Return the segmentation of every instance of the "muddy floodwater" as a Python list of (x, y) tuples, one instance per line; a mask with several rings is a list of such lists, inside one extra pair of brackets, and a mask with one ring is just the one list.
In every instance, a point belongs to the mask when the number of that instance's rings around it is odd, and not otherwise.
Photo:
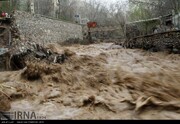
[[(35, 112), (37, 116), (46, 118), (47, 119), (180, 119), (180, 55), (161, 53), (153, 53), (136, 49), (124, 49), (111, 43), (100, 43), (102, 44), (85, 45), (87, 46), (79, 45), (75, 45), (63, 47), (56, 44), (50, 44), (46, 46), (57, 53), (61, 53), (68, 50), (69, 52), (69, 58), (62, 64), (50, 64), (43, 62), (29, 62), (26, 68), (22, 70), (13, 72), (0, 72), (0, 82), (3, 93), (10, 97), (11, 97), (10, 105), (11, 107), (10, 111), (28, 111)], [(35, 73), (39, 78), (31, 80), (26, 77), (32, 77)]]

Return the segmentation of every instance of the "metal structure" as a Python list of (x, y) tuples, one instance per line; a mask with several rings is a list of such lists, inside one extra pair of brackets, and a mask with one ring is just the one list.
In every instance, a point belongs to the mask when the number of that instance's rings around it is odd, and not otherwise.
[[(157, 52), (158, 51), (168, 51), (171, 53), (176, 53), (180, 54), (180, 30), (179, 30), (177, 25), (175, 25), (175, 21), (173, 16), (174, 15), (170, 14), (162, 17), (146, 20), (138, 21), (132, 23), (128, 23), (127, 25), (131, 25), (127, 31), (126, 33), (127, 37), (127, 38), (124, 44), (124, 47), (129, 48), (138, 48), (153, 51)], [(142, 32), (138, 27), (137, 25), (140, 24), (144, 23), (147, 24), (151, 22), (156, 22), (158, 25), (153, 28), (149, 31), (145, 30), (147, 31), (143, 34), (140, 32)], [(129, 27), (127, 26), (126, 26), (127, 28)]]
[(141, 20), (133, 22), (126, 23), (125, 25), (127, 26), (125, 26), (126, 30), (125, 28), (126, 34), (126, 38), (128, 39), (133, 38), (139, 36), (151, 34), (153, 33), (152, 31), (154, 30), (149, 28), (151, 28), (157, 26), (155, 25), (160, 25), (161, 23), (161, 22), (160, 18), (152, 18), (154, 19)]
[(97, 23), (95, 22), (89, 22), (87, 23), (88, 31), (88, 39), (91, 44), (92, 42), (91, 29), (91, 28), (95, 28), (97, 25)]
[(129, 39), (134, 38), (140, 36), (144, 36), (154, 34), (155, 29), (157, 29), (157, 27), (160, 31), (155, 33), (159, 33), (166, 32), (167, 32), (171, 30), (176, 29), (176, 30), (180, 29), (180, 24), (178, 20), (179, 20), (180, 16), (180, 13), (179, 15), (167, 14), (169, 15), (162, 16), (155, 18), (150, 19), (142, 20), (126, 23), (125, 29), (126, 31), (126, 38)]

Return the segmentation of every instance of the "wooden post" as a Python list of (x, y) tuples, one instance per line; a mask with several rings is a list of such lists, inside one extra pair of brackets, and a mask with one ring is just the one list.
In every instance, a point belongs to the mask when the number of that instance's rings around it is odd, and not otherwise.
[(9, 29), (9, 41), (8, 46), (10, 47), (12, 39), (11, 29)]
[(5, 70), (8, 71), (11, 69), (10, 64), (10, 55), (11, 54), (7, 53), (5, 55)]
[(91, 32), (90, 33), (90, 28), (88, 28), (88, 37), (89, 43), (92, 43)]
[(98, 25), (97, 24), (96, 22), (89, 22), (87, 23), (88, 29), (88, 38), (90, 43), (92, 43), (91, 30), (89, 29), (94, 28)]

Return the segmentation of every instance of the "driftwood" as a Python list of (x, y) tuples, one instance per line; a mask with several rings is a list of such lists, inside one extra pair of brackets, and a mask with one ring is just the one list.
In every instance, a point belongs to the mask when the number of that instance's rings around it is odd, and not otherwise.
[(11, 71), (12, 70), (17, 70), (22, 69), (26, 67), (26, 62), (29, 61), (35, 61), (33, 60), (41, 61), (45, 61), (45, 62), (50, 64), (51, 63), (57, 63), (61, 64), (64, 63), (64, 62), (67, 58), (66, 54), (61, 54), (55, 53), (50, 50), (43, 47), (38, 44), (34, 44), (34, 45), (28, 48), (23, 50), (24, 51), (19, 51), (16, 53), (10, 52), (13, 53), (9, 59), (9, 63)]

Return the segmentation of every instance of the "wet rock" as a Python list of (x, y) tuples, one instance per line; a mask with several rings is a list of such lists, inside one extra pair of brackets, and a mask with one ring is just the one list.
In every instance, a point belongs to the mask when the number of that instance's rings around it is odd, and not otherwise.
[(177, 54), (180, 53), (180, 50), (179, 50), (175, 48), (174, 48), (172, 52)]
[(46, 57), (46, 54), (45, 54), (41, 52), (37, 52), (35, 53), (37, 58), (41, 58), (42, 59)]

